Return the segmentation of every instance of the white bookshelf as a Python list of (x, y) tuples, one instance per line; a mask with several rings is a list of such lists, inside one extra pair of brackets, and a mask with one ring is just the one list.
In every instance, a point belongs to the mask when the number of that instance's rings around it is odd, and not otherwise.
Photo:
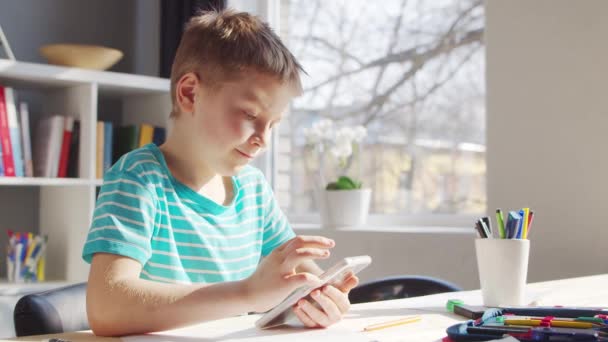
[[(31, 132), (35, 133), (35, 125), (40, 118), (56, 114), (76, 117), (80, 122), (79, 178), (38, 178), (0, 177), (0, 195), (6, 189), (39, 187), (38, 204), (31, 208), (33, 215), (37, 214), (39, 232), (50, 236), (47, 251), (46, 276), (48, 280), (73, 282), (86, 280), (88, 273), (88, 265), (82, 261), (81, 252), (90, 224), (95, 203), (96, 189), (103, 182), (95, 178), (96, 124), (98, 120), (113, 122), (115, 126), (146, 123), (166, 128), (170, 109), (170, 82), (166, 79), (112, 72), (96, 71), (0, 59), (0, 84), (13, 87), (17, 90), (36, 93), (44, 106), (38, 113), (31, 110)], [(103, 106), (108, 101), (118, 105), (109, 110)]]

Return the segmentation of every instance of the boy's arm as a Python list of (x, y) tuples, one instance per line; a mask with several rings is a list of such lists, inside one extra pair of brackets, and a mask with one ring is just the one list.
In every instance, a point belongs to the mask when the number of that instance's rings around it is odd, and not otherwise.
[(275, 306), (297, 288), (304, 285), (318, 286), (320, 280), (314, 274), (297, 271), (300, 265), (314, 259), (326, 258), (329, 254), (328, 249), (335, 245), (332, 240), (316, 236), (298, 236), (285, 243), (264, 258), (254, 273), (248, 278), (241, 281), (202, 285), (188, 285), (159, 283), (138, 278), (143, 267), (139, 262), (131, 258), (113, 254), (97, 253), (93, 255), (87, 288), (87, 312), (90, 326), (96, 335), (113, 336), (144, 333), (172, 329), (200, 322), (233, 316), (249, 312), (263, 312)]
[(142, 333), (172, 329), (202, 321), (232, 316), (248, 312), (251, 308), (243, 281), (206, 285), (171, 284), (155, 282), (139, 278), (142, 267), (138, 261), (119, 255), (99, 253), (93, 256), (87, 287), (87, 310), (90, 327), (96, 335), (111, 336)]

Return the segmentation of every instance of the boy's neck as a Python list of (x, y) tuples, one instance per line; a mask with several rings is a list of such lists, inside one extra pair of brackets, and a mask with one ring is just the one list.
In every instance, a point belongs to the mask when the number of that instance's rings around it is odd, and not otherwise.
[(164, 156), (170, 172), (175, 178), (195, 191), (199, 192), (208, 184), (219, 176), (208, 167), (200, 160), (188, 156), (195, 156), (196, 154), (191, 145), (183, 143), (178, 139), (173, 136), (168, 136), (166, 142), (159, 147)]

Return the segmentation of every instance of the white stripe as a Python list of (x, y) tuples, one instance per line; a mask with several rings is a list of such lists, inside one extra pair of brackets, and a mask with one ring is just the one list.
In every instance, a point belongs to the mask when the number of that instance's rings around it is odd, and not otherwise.
[(134, 198), (145, 202), (151, 206), (152, 208), (156, 208), (155, 207), (151, 200), (145, 197), (138, 195), (118, 190), (113, 190), (111, 191), (105, 191), (99, 194), (98, 199), (102, 197), (107, 196), (114, 194), (118, 194), (124, 196)]
[(98, 204), (96, 209), (98, 209), (107, 205), (111, 205), (119, 207), (136, 212), (142, 214), (143, 217), (144, 215), (144, 219), (148, 221), (151, 221), (151, 219), (145, 211), (140, 208), (134, 207), (120, 203), (112, 201), (109, 201), (105, 202), (100, 202), (100, 204)]
[(157, 160), (151, 159), (143, 159), (145, 160), (140, 160), (132, 164), (127, 170), (128, 171), (132, 171), (137, 165), (145, 163), (151, 163), (157, 166), (161, 166), (158, 162)]
[(260, 175), (261, 171), (257, 170), (252, 170), (252, 171), (245, 173), (241, 175), (237, 175), (238, 178), (241, 179), (246, 178), (252, 175), (256, 175), (256, 176)]
[[(219, 223), (213, 224), (209, 222), (205, 221), (193, 222), (192, 220), (186, 219), (185, 220), (189, 225), (185, 228), (175, 228), (176, 225), (170, 225), (162, 223), (157, 223), (156, 226), (162, 229), (172, 229), (175, 231), (191, 229), (191, 227), (202, 229), (226, 229), (239, 228), (254, 222), (258, 221), (263, 220), (263, 216), (255, 216), (250, 218), (239, 223), (228, 224), (226, 223)], [(196, 233), (191, 234), (198, 234), (198, 232), (194, 232)]]
[(281, 228), (273, 235), (272, 236), (265, 239), (264, 239), (263, 243), (266, 244), (270, 241), (271, 241), (279, 235), (284, 231), (287, 225), (285, 224), (283, 224)]
[(170, 239), (158, 237), (154, 236), (151, 240), (172, 243), (178, 246), (182, 246), (193, 247), (216, 250), (225, 251), (232, 251), (244, 249), (254, 245), (260, 245), (263, 243), (260, 241), (254, 241), (250, 243), (234, 247), (209, 246), (205, 244), (180, 242)]
[(213, 234), (203, 234), (200, 232), (188, 229), (180, 229), (172, 228), (166, 225), (159, 225), (161, 229), (167, 229), (177, 233), (181, 233), (186, 234), (199, 236), (202, 239), (236, 239), (244, 237), (249, 235), (253, 235), (258, 234), (263, 232), (262, 229), (251, 230), (244, 233), (231, 235)]
[(151, 280), (167, 282), (167, 283), (180, 284), (184, 284), (188, 285), (193, 283), (190, 281), (182, 281), (164, 277), (153, 275), (142, 269), (141, 274), (145, 275), (147, 277)]
[(235, 207), (241, 203), (242, 203), (242, 201), (248, 198), (254, 197), (258, 197), (258, 195), (261, 195), (263, 198), (264, 192), (263, 190), (262, 192), (258, 192), (250, 194), (247, 195), (240, 198), (234, 205)]
[(141, 150), (134, 153), (133, 152), (133, 157), (150, 156), (155, 158), (156, 157), (155, 154), (149, 151), (143, 150)]
[(144, 185), (134, 181), (122, 178), (117, 179), (112, 181), (106, 181), (105, 180), (104, 185), (108, 185), (118, 183), (125, 183), (135, 185), (145, 190), (148, 190)]
[(168, 179), (168, 176), (156, 170), (152, 170), (148, 171), (145, 171), (137, 175), (140, 176), (145, 176), (149, 174), (153, 174), (163, 178), (166, 179)]
[(105, 241), (114, 242), (122, 244), (126, 244), (135, 247), (139, 249), (147, 256), (150, 254), (150, 251), (144, 249), (140, 246), (136, 244), (127, 241), (109, 238), (101, 237), (90, 240), (87, 240), (85, 244), (88, 244), (97, 241)]
[(93, 233), (97, 231), (106, 230), (116, 230), (122, 233), (127, 233), (143, 241), (144, 242), (149, 243), (150, 241), (149, 237), (141, 235), (135, 231), (127, 230), (122, 229), (116, 226), (111, 226), (107, 225), (105, 226), (95, 227), (90, 230), (89, 234)]
[(164, 255), (178, 258), (181, 260), (192, 260), (213, 262), (218, 264), (227, 263), (237, 262), (260, 256), (260, 253), (252, 253), (248, 255), (241, 257), (229, 259), (213, 258), (209, 257), (195, 256), (180, 255), (180, 254), (170, 252), (153, 250), (153, 255)]
[(105, 213), (107, 214), (104, 214), (97, 216), (94, 217), (93, 221), (106, 217), (114, 217), (122, 221), (128, 222), (134, 224), (147, 228), (145, 223), (127, 218), (122, 216), (110, 213)]
[(249, 270), (257, 268), (257, 264), (252, 265), (236, 270), (218, 270), (220, 271), (212, 270), (205, 270), (188, 268), (184, 268), (180, 266), (176, 266), (161, 264), (160, 263), (148, 262), (147, 265), (154, 267), (166, 269), (175, 271), (179, 271), (183, 270), (187, 272), (201, 274), (213, 274), (224, 275), (238, 273)]

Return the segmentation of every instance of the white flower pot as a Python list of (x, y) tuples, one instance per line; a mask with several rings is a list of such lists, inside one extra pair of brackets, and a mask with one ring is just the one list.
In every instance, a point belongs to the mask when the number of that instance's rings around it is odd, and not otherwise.
[(324, 190), (321, 195), (321, 201), (320, 205), (321, 219), (323, 227), (332, 228), (352, 228), (361, 226), (366, 223), (369, 211), (371, 198), (371, 189), (359, 189), (355, 190)]

